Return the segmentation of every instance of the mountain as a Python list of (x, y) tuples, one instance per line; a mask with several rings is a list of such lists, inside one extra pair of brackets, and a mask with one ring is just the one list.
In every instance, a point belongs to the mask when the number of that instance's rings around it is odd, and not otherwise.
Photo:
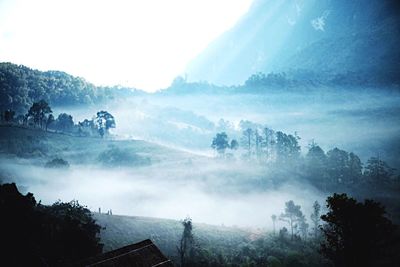
[(187, 66), (188, 79), (192, 81), (205, 80), (212, 83), (230, 85), (241, 84), (252, 74), (259, 72), (288, 72), (296, 75), (312, 73), (319, 76), (330, 76), (351, 75), (357, 77), (367, 77), (377, 82), (392, 83), (398, 83), (400, 75), (400, 53), (398, 49), (400, 42), (400, 26), (399, 19), (400, 1), (386, 0), (255, 0), (248, 12), (235, 26), (215, 40)]

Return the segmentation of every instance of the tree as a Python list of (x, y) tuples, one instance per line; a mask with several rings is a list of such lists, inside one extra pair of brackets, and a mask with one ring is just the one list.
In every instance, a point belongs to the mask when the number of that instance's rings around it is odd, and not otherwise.
[[(321, 227), (325, 240), (321, 247), (322, 254), (328, 259), (332, 261), (335, 266), (345, 267), (356, 266), (385, 266), (384, 254), (388, 251), (390, 240), (394, 232), (395, 227), (390, 220), (385, 217), (385, 208), (379, 203), (372, 200), (366, 200), (362, 203), (358, 202), (354, 199), (349, 197), (345, 194), (335, 194), (327, 198), (327, 203), (328, 213), (320, 217), (326, 224)], [(387, 266), (396, 266), (389, 263)]]
[(65, 132), (69, 132), (73, 130), (74, 124), (73, 118), (71, 115), (64, 113), (60, 113), (56, 121), (56, 125), (57, 129), (62, 131)]
[(345, 151), (337, 148), (335, 148), (327, 152), (327, 165), (330, 182), (331, 186), (334, 186), (348, 184), (349, 162), (348, 158), (349, 158), (348, 152)]
[(291, 235), (291, 240), (293, 240), (294, 234), (294, 229), (298, 226), (297, 224), (302, 221), (303, 215), (300, 205), (295, 205), (295, 203), (291, 200), (285, 203), (285, 212), (280, 215), (279, 219), (288, 223), (290, 229)]
[(378, 157), (370, 157), (372, 158), (368, 159), (367, 164), (365, 168), (364, 175), (367, 181), (376, 185), (384, 184), (388, 184), (391, 182), (393, 174), (394, 174), (394, 169), (389, 166), (385, 161), (383, 161)]
[(352, 152), (350, 153), (349, 154), (349, 174), (351, 181), (351, 183), (356, 184), (358, 184), (362, 178), (362, 163), (360, 159), (357, 155)]
[(222, 133), (217, 133), (215, 137), (213, 139), (211, 146), (214, 150), (216, 150), (218, 154), (222, 156), (225, 154), (225, 150), (230, 147), (227, 134), (224, 132), (220, 132)]
[(313, 205), (313, 211), (311, 215), (310, 214), (310, 218), (313, 224), (313, 233), (314, 239), (318, 239), (320, 232), (319, 226), (320, 226), (321, 207), (317, 200), (315, 201)]
[(299, 231), (299, 233), (304, 241), (307, 239), (309, 224), (308, 224), (305, 216), (303, 215), (299, 217), (298, 227)]
[(13, 110), (9, 109), (5, 111), (4, 114), (4, 121), (7, 122), (12, 122), (14, 118), (15, 114), (15, 112)]
[(53, 113), (50, 107), (46, 101), (42, 100), (39, 101), (33, 103), (28, 112), (28, 117), (33, 119), (35, 125), (41, 127), (39, 128), (43, 128), (44, 124), (45, 123), (47, 114)]
[(48, 127), (55, 122), (54, 116), (51, 114), (49, 114), (49, 115), (46, 122), (46, 126), (45, 130), (47, 131)]
[(301, 149), (298, 143), (299, 138), (297, 134), (293, 135), (288, 135), (280, 131), (279, 131), (277, 132), (276, 133), (276, 138), (277, 158), (278, 162), (284, 162), (295, 163), (299, 157), (300, 155), (300, 149)]
[(256, 154), (257, 160), (261, 161), (263, 139), (262, 135), (259, 132), (257, 128), (254, 133), (255, 152)]
[(47, 206), (37, 203), (32, 193), (25, 195), (20, 194), (15, 184), (4, 184), (0, 186), (0, 213), (3, 217), (0, 221), (0, 254), (2, 262), (8, 266), (68, 266), (81, 260), (98, 254), (102, 252), (102, 245), (100, 242), (99, 233), (101, 228), (94, 220), (91, 213), (86, 207), (82, 206), (76, 201), (66, 203), (58, 202), (51, 206)]
[(252, 154), (253, 145), (254, 139), (254, 131), (250, 128), (248, 128), (244, 130), (242, 136), (242, 143), (245, 150), (247, 150), (247, 157), (250, 158)]
[(109, 112), (105, 111), (99, 111), (98, 113), (97, 111), (96, 117), (95, 119), (98, 130), (99, 133), (101, 137), (104, 137), (105, 134), (108, 134), (109, 130), (109, 129), (117, 127), (116, 126), (116, 125), (114, 117)]
[(194, 240), (192, 230), (192, 222), (191, 218), (187, 217), (182, 222), (183, 227), (184, 227), (181, 239), (180, 240), (179, 246), (177, 248), (180, 259), (181, 267), (187, 266), (186, 265), (186, 261), (188, 257), (188, 254), (190, 254), (194, 244)]
[(264, 149), (266, 157), (266, 161), (268, 162), (268, 161), (272, 160), (273, 156), (273, 152), (276, 141), (275, 140), (275, 133), (273, 130), (266, 127), (263, 130), (263, 141), (262, 146)]
[(305, 168), (306, 174), (311, 182), (313, 184), (317, 187), (322, 188), (326, 191), (327, 169), (326, 165), (327, 163), (327, 158), (324, 152), (321, 147), (314, 142), (309, 145), (309, 149), (306, 155), (305, 162)]
[(237, 150), (239, 148), (239, 144), (237, 140), (236, 139), (232, 139), (230, 143), (230, 149), (235, 150)]
[(276, 224), (277, 216), (276, 215), (272, 215), (271, 217), (273, 224), (273, 234), (275, 237), (276, 229)]

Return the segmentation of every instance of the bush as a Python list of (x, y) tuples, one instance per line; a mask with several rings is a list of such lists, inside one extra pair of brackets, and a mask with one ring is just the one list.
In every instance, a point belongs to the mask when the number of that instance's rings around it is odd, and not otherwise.
[(98, 157), (99, 162), (106, 166), (112, 167), (133, 166), (150, 165), (151, 161), (148, 157), (143, 157), (126, 149), (123, 150), (117, 147), (113, 146), (111, 148), (101, 153)]
[(61, 158), (56, 158), (52, 160), (47, 162), (45, 165), (46, 168), (69, 168), (70, 165), (69, 164), (66, 160), (64, 160)]

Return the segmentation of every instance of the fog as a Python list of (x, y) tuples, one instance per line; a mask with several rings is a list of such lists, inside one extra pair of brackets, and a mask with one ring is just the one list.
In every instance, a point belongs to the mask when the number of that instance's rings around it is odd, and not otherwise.
[(150, 167), (128, 168), (107, 168), (96, 166), (72, 166), (68, 170), (47, 169), (40, 166), (28, 165), (26, 161), (2, 160), (2, 171), (7, 174), (8, 179), (16, 182), (22, 192), (33, 192), (37, 200), (41, 200), (43, 204), (51, 204), (58, 200), (65, 201), (76, 199), (96, 213), (100, 207), (103, 213), (111, 209), (114, 214), (179, 219), (189, 216), (196, 222), (218, 225), (265, 228), (270, 229), (272, 225), (271, 218), (272, 213), (278, 215), (284, 211), (285, 201), (292, 200), (301, 205), (304, 212), (309, 215), (312, 204), (317, 199), (321, 204), (325, 196), (309, 185), (290, 180), (280, 185), (274, 186), (269, 183), (269, 178), (264, 175), (269, 171), (263, 168), (253, 166), (249, 167), (234, 162), (228, 163), (216, 163), (211, 159), (202, 158), (194, 161), (189, 164), (178, 164), (174, 166), (162, 164), (156, 164)]
[[(357, 153), (364, 162), (370, 157), (378, 155), (394, 166), (400, 166), (400, 118), (398, 114), (400, 110), (400, 94), (397, 90), (384, 88), (339, 88), (318, 87), (313, 89), (284, 92), (272, 90), (263, 94), (182, 94), (172, 95), (156, 94), (120, 99), (113, 103), (103, 106), (80, 109), (61, 108), (59, 112), (66, 111), (74, 116), (75, 121), (91, 118), (99, 109), (106, 109), (115, 115), (117, 124), (114, 134), (119, 138), (130, 138), (146, 140), (181, 149), (203, 154), (211, 155), (210, 145), (213, 136), (219, 131), (225, 131), (233, 138), (240, 138), (242, 130), (238, 128), (240, 120), (247, 121), (289, 133), (297, 133), (301, 138), (300, 142), (304, 151), (309, 143), (314, 139), (325, 151), (336, 147)], [(221, 128), (218, 124), (220, 118), (232, 124), (232, 128)]]
[[(398, 117), (400, 94), (389, 90), (348, 90), (326, 89), (318, 91), (256, 94), (189, 95), (173, 95), (153, 94), (116, 100), (104, 105), (85, 107), (53, 107), (54, 114), (65, 112), (73, 116), (75, 123), (86, 118), (90, 119), (100, 110), (106, 110), (115, 116), (116, 126), (106, 140), (98, 139), (94, 142), (116, 142), (126, 140), (142, 140), (165, 147), (167, 152), (150, 149), (136, 149), (138, 153), (150, 154), (151, 166), (107, 167), (77, 155), (72, 147), (54, 154), (66, 159), (71, 165), (69, 169), (45, 169), (43, 159), (1, 158), (1, 171), (6, 174), (6, 181), (15, 181), (22, 192), (33, 192), (36, 198), (45, 204), (76, 199), (96, 213), (100, 207), (103, 212), (112, 210), (113, 214), (179, 219), (189, 216), (195, 221), (209, 224), (272, 229), (271, 215), (284, 212), (285, 202), (291, 200), (300, 205), (308, 218), (315, 199), (323, 204), (327, 194), (319, 191), (295, 174), (289, 175), (282, 181), (276, 170), (262, 164), (241, 160), (242, 150), (235, 152), (232, 160), (219, 160), (209, 145), (217, 132), (226, 131), (230, 138), (241, 139), (240, 121), (247, 120), (256, 125), (266, 126), (289, 133), (296, 133), (302, 138), (300, 142), (303, 155), (310, 141), (314, 139), (325, 151), (336, 147), (357, 153), (363, 161), (372, 156), (379, 154), (393, 166), (398, 166), (400, 156), (399, 145), (400, 118)], [(86, 149), (97, 155), (102, 149), (89, 144)], [(221, 125), (219, 119), (224, 119), (227, 125)]]

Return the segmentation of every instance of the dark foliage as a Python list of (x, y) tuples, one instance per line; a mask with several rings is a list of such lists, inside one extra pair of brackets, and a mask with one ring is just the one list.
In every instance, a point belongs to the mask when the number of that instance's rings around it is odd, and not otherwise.
[(389, 254), (391, 250), (395, 227), (390, 220), (385, 217), (385, 208), (379, 203), (372, 200), (366, 200), (362, 203), (358, 202), (354, 199), (349, 197), (345, 194), (335, 194), (327, 198), (327, 203), (328, 213), (321, 216), (321, 219), (327, 223), (321, 227), (326, 241), (321, 246), (321, 253), (333, 262), (335, 266), (341, 267), (360, 266), (398, 266), (392, 261), (396, 258)]
[(99, 243), (98, 233), (100, 232), (100, 226), (96, 224), (89, 210), (81, 205), (76, 201), (66, 203), (58, 202), (50, 206), (45, 206), (37, 203), (32, 193), (25, 195), (20, 194), (15, 183), (0, 185), (0, 212), (2, 215), (0, 222), (0, 251), (1, 263), (5, 266), (63, 266), (77, 261), (81, 259), (101, 253), (103, 245)]
[(61, 158), (56, 158), (52, 160), (47, 162), (45, 165), (46, 168), (67, 168), (69, 167), (69, 163)]

